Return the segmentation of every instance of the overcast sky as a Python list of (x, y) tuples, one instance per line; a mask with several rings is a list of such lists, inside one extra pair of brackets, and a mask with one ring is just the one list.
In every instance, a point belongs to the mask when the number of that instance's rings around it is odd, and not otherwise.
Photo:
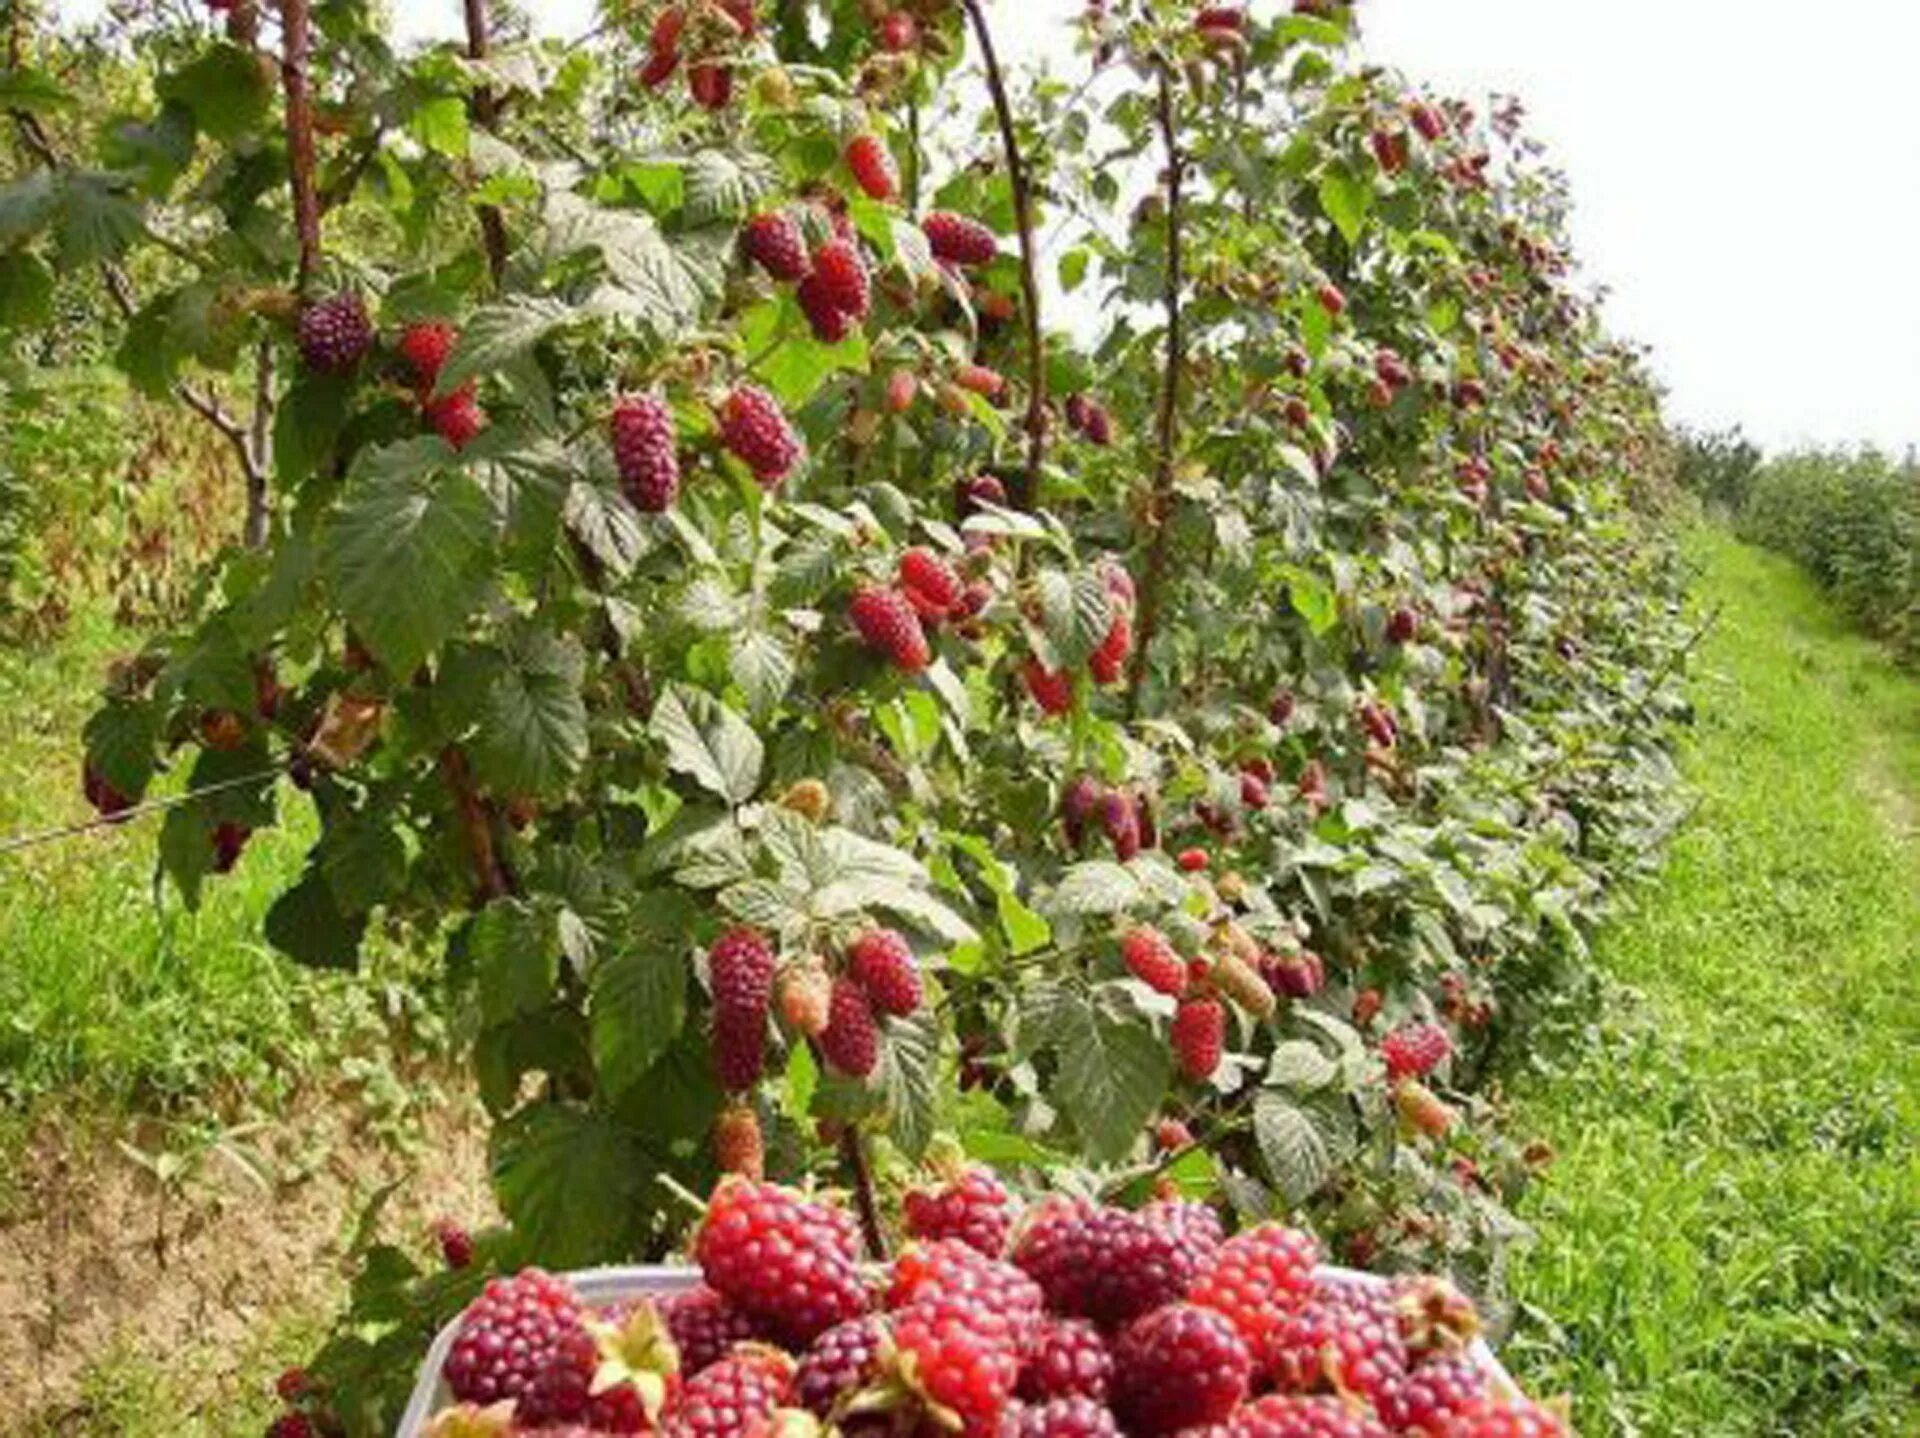
[[(1574, 185), (1576, 244), (1593, 281), (1609, 286), (1614, 327), (1651, 345), (1676, 417), (1695, 424), (1739, 423), (1768, 445), (1868, 439), (1893, 448), (1920, 442), (1920, 111), (1913, 78), (1920, 56), (1920, 0), (1536, 0), (1361, 0), (1367, 50), (1415, 75), (1470, 97), (1496, 88), (1518, 94)], [(1059, 51), (1061, 26), (1081, 0), (1021, 0), (990, 6), (1010, 61)], [(460, 11), (458, 0), (395, 0), (409, 34), (453, 33)], [(560, 34), (585, 28), (592, 0), (533, 0), (544, 24)], [(61, 0), (66, 14), (95, 10), (100, 0)], [(1278, 0), (1253, 0), (1263, 14)]]

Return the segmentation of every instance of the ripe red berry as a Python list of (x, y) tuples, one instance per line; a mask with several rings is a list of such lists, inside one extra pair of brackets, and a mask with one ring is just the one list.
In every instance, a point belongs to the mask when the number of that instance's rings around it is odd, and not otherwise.
[(769, 211), (753, 216), (743, 228), (741, 239), (743, 253), (776, 280), (795, 281), (805, 278), (811, 267), (804, 238), (798, 224), (784, 211)]
[(796, 291), (796, 299), (816, 339), (825, 344), (838, 344), (851, 334), (855, 326), (855, 319), (849, 312), (840, 308), (836, 302), (829, 283), (817, 272), (812, 272), (801, 281)]
[(927, 215), (920, 223), (935, 259), (963, 266), (984, 265), (998, 255), (998, 243), (992, 231), (977, 221), (952, 212), (936, 211)]
[(1184, 999), (1175, 1013), (1170, 1032), (1170, 1042), (1184, 1074), (1191, 1079), (1202, 1082), (1211, 1077), (1220, 1064), (1224, 1051), (1226, 1015), (1224, 1008), (1217, 999), (1205, 995)]
[(908, 1235), (924, 1241), (957, 1240), (986, 1256), (997, 1258), (1004, 1252), (1014, 1215), (1011, 1195), (989, 1168), (969, 1166), (947, 1183), (934, 1190), (909, 1190), (903, 1199), (903, 1216)]
[(736, 927), (718, 938), (709, 951), (709, 971), (713, 1005), (713, 1047), (717, 1073), (724, 1088), (736, 1092), (751, 1088), (761, 1078), (765, 1033), (777, 960), (774, 951), (763, 936), (749, 927)]
[(690, 1377), (722, 1358), (736, 1344), (758, 1336), (753, 1320), (714, 1289), (703, 1283), (663, 1297), (656, 1302), (679, 1355), (682, 1375)]
[(1423, 139), (1433, 143), (1446, 133), (1447, 123), (1442, 113), (1435, 107), (1423, 102), (1417, 102), (1410, 107), (1409, 118), (1415, 129)]
[(931, 549), (914, 546), (903, 553), (898, 565), (897, 580), (902, 591), (922, 618), (932, 620), (944, 618), (959, 612), (965, 597), (965, 587), (951, 566)]
[(1422, 1077), (1430, 1073), (1452, 1054), (1452, 1042), (1446, 1030), (1435, 1024), (1417, 1022), (1401, 1026), (1388, 1034), (1381, 1040), (1381, 1053), (1390, 1078)]
[(132, 807), (134, 801), (111, 785), (89, 762), (83, 762), (82, 789), (86, 800), (103, 818), (116, 819)]
[(777, 1340), (800, 1349), (830, 1327), (866, 1312), (871, 1302), (857, 1265), (858, 1235), (852, 1219), (842, 1211), (776, 1185), (730, 1177), (716, 1186), (695, 1239), (695, 1255), (707, 1284)]
[(1447, 1438), (1570, 1438), (1571, 1430), (1562, 1416), (1552, 1409), (1525, 1399), (1504, 1399), (1488, 1398), (1460, 1418), (1447, 1431)]
[(251, 835), (251, 829), (245, 825), (229, 821), (216, 824), (211, 837), (211, 844), (214, 852), (213, 869), (216, 874), (229, 874), (236, 866)]
[(1115, 1348), (1114, 1407), (1133, 1434), (1162, 1435), (1226, 1420), (1248, 1394), (1253, 1364), (1246, 1344), (1223, 1315), (1191, 1303), (1179, 1302), (1166, 1305), (1131, 1324)]
[(1124, 863), (1136, 856), (1144, 841), (1139, 808), (1131, 795), (1115, 790), (1105, 794), (1100, 801), (1100, 814), (1103, 828), (1119, 860)]
[(1320, 1257), (1317, 1243), (1304, 1231), (1270, 1223), (1245, 1230), (1220, 1246), (1188, 1292), (1192, 1300), (1226, 1315), (1256, 1353), (1263, 1352), (1286, 1315), (1302, 1307), (1313, 1294), (1313, 1274)]
[(822, 1055), (832, 1069), (855, 1078), (865, 1078), (872, 1074), (878, 1062), (879, 1034), (872, 1004), (865, 990), (850, 978), (844, 976), (833, 983), (828, 1022), (818, 1041)]
[(1241, 774), (1240, 793), (1241, 802), (1247, 809), (1262, 810), (1269, 806), (1270, 792), (1267, 784), (1258, 774), (1249, 772)]
[(1006, 1438), (1121, 1438), (1121, 1430), (1110, 1410), (1100, 1402), (1088, 1397), (1071, 1396), (1052, 1400), (1023, 1410)]
[(1411, 642), (1418, 636), (1419, 620), (1414, 610), (1406, 606), (1400, 606), (1393, 610), (1386, 625), (1386, 636), (1391, 644), (1404, 645)]
[(1418, 1364), (1378, 1397), (1379, 1414), (1393, 1431), (1420, 1434), (1444, 1434), (1453, 1431), (1448, 1427), (1485, 1400), (1488, 1390), (1487, 1376), (1480, 1363), (1467, 1355), (1434, 1358)]
[(926, 1402), (958, 1417), (961, 1438), (998, 1438), (1001, 1423), (1013, 1394), (1020, 1367), (1020, 1323), (994, 1305), (984, 1293), (953, 1290), (912, 1304), (893, 1315), (894, 1339), (905, 1376)]
[[(573, 1424), (608, 1433), (654, 1432), (653, 1413), (634, 1382), (625, 1379), (595, 1391), (604, 1356), (595, 1334), (582, 1327), (564, 1334), (518, 1398), (514, 1415), (518, 1425), (530, 1430), (546, 1431)], [(656, 1404), (664, 1399), (664, 1391), (656, 1393)]]
[(1073, 708), (1074, 696), (1072, 677), (1066, 670), (1048, 670), (1037, 657), (1030, 657), (1023, 663), (1022, 674), (1023, 681), (1030, 695), (1043, 712), (1050, 715), (1064, 715)]
[(1263, 1362), (1278, 1387), (1291, 1391), (1352, 1393), (1374, 1402), (1406, 1376), (1407, 1354), (1390, 1309), (1377, 1304), (1342, 1303), (1317, 1298), (1279, 1320), (1262, 1349)]
[(676, 430), (672, 413), (664, 399), (650, 393), (623, 397), (613, 408), (610, 424), (612, 450), (623, 491), (636, 508), (644, 512), (662, 512), (672, 505), (680, 485)]
[(375, 333), (363, 301), (358, 294), (346, 293), (312, 302), (301, 309), (297, 323), (297, 344), (304, 364), (311, 371), (324, 374), (346, 374), (355, 369), (374, 343)]
[(289, 1405), (299, 1404), (312, 1392), (312, 1379), (303, 1367), (293, 1366), (283, 1371), (276, 1380), (275, 1393), (282, 1402)]
[(1382, 171), (1391, 175), (1403, 170), (1408, 158), (1408, 140), (1405, 132), (1397, 128), (1378, 128), (1369, 135), (1369, 145)]
[(449, 1219), (442, 1219), (435, 1223), (433, 1231), (444, 1261), (450, 1269), (461, 1270), (470, 1266), (474, 1256), (474, 1244), (470, 1233), (461, 1225)]
[(920, 1008), (923, 995), (917, 960), (905, 937), (891, 929), (875, 928), (858, 935), (847, 947), (847, 975), (865, 990), (875, 1009), (880, 1013), (896, 1017), (909, 1016)]
[(882, 1359), (892, 1340), (884, 1320), (875, 1316), (864, 1316), (841, 1323), (821, 1334), (801, 1358), (795, 1378), (793, 1396), (798, 1404), (824, 1420), (832, 1415), (844, 1399), (868, 1387), (880, 1375)]
[(916, 47), (919, 37), (918, 23), (911, 12), (897, 10), (888, 13), (880, 22), (879, 37), (882, 48), (893, 53), (903, 53)]
[(1096, 681), (1104, 685), (1117, 683), (1123, 678), (1127, 662), (1133, 651), (1133, 633), (1130, 613), (1126, 608), (1116, 605), (1110, 628), (1100, 647), (1090, 656), (1089, 669)]
[(477, 402), (473, 385), (465, 385), (450, 395), (428, 402), (424, 412), (429, 424), (437, 434), (456, 450), (462, 450), (487, 427), (486, 413)]
[(1158, 992), (1175, 997), (1183, 996), (1188, 986), (1187, 964), (1159, 930), (1147, 925), (1139, 925), (1129, 930), (1120, 941), (1123, 960), (1134, 976)]
[(763, 390), (753, 385), (742, 385), (734, 389), (724, 401), (719, 415), (721, 440), (726, 448), (746, 464), (764, 486), (771, 487), (787, 476), (800, 463), (804, 448), (777, 402)]
[(957, 366), (954, 372), (954, 380), (961, 388), (980, 395), (990, 400), (999, 398), (1005, 390), (1006, 380), (997, 370), (978, 364), (966, 363)]
[(582, 1319), (578, 1298), (569, 1284), (538, 1269), (526, 1269), (515, 1277), (491, 1280), (462, 1316), (442, 1373), (454, 1398), (484, 1405), (519, 1397), (567, 1335), (580, 1330)]
[(1019, 1381), (1019, 1396), (1034, 1404), (1075, 1396), (1104, 1402), (1108, 1394), (1113, 1372), (1113, 1356), (1098, 1329), (1090, 1321), (1073, 1318), (1048, 1318), (1033, 1342)]
[(1330, 316), (1336, 317), (1343, 313), (1347, 306), (1347, 301), (1343, 292), (1335, 285), (1330, 282), (1322, 282), (1315, 291), (1316, 299), (1324, 311)]
[(846, 162), (860, 188), (872, 199), (884, 201), (894, 198), (898, 187), (897, 175), (892, 155), (880, 137), (870, 133), (861, 133), (848, 142), (845, 153)]
[(1243, 1406), (1228, 1429), (1230, 1438), (1388, 1438), (1388, 1431), (1368, 1412), (1336, 1397), (1269, 1394)]
[(723, 64), (704, 63), (691, 66), (688, 73), (689, 93), (696, 104), (708, 110), (715, 111), (725, 108), (731, 99), (733, 74), (731, 67)]
[(664, 1438), (738, 1438), (754, 1421), (771, 1416), (791, 1395), (796, 1367), (792, 1358), (777, 1349), (757, 1344), (743, 1344), (687, 1382), (661, 1430)]
[(1177, 857), (1177, 862), (1180, 869), (1189, 873), (1205, 871), (1210, 861), (1206, 850), (1199, 847), (1190, 847), (1180, 851)]
[(640, 72), (641, 83), (650, 88), (656, 88), (671, 76), (679, 61), (678, 41), (685, 23), (685, 11), (679, 6), (673, 4), (656, 15), (650, 35), (648, 58)]
[(864, 585), (856, 590), (849, 603), (848, 614), (854, 627), (867, 647), (886, 657), (896, 667), (911, 674), (927, 667), (931, 654), (918, 614), (909, 599), (898, 591), (874, 585)]
[(856, 320), (863, 320), (870, 310), (870, 287), (868, 271), (857, 244), (850, 240), (836, 237), (822, 244), (813, 256), (813, 273), (810, 279), (822, 300)]
[(404, 328), (398, 344), (398, 351), (412, 372), (417, 388), (422, 395), (431, 395), (441, 371), (456, 345), (459, 335), (457, 328), (446, 322), (417, 322)]
[(316, 1438), (312, 1421), (304, 1412), (287, 1412), (276, 1417), (267, 1429), (267, 1438)]
[(1196, 1251), (1187, 1232), (1159, 1215), (1057, 1200), (1043, 1208), (1027, 1224), (1016, 1243), (1012, 1259), (1040, 1285), (1050, 1311), (1058, 1315), (1087, 1318), (1104, 1328), (1116, 1328), (1183, 1295), (1196, 1272)]
[(962, 483), (958, 488), (956, 509), (962, 519), (975, 512), (983, 505), (991, 505), (1004, 508), (1008, 505), (1008, 495), (1002, 482), (994, 475), (978, 475)]

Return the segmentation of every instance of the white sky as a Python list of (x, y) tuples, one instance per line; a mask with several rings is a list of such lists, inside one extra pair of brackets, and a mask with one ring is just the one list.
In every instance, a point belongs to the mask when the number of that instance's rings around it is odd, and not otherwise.
[[(1361, 0), (1367, 51), (1421, 79), (1474, 99), (1495, 88), (1522, 96), (1537, 132), (1574, 184), (1576, 245), (1591, 280), (1611, 288), (1610, 319), (1619, 332), (1650, 343), (1676, 418), (1695, 424), (1739, 423), (1766, 445), (1870, 440), (1895, 449), (1920, 443), (1920, 93), (1920, 0), (1503, 0)], [(1010, 64), (1060, 50), (1061, 26), (1081, 0), (1019, 0), (990, 10)], [(403, 34), (454, 34), (461, 9), (457, 0), (395, 0)], [(587, 26), (593, 0), (533, 0), (546, 28), (572, 34)], [(97, 11), (101, 0), (59, 0), (67, 16)], [(1279, 0), (1253, 0), (1262, 13)]]

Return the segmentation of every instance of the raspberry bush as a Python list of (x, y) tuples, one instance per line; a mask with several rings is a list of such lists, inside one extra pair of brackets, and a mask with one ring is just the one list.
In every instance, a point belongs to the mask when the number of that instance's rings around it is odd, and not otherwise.
[[(187, 379), (256, 385), (270, 421), (272, 523), (208, 572), (198, 621), (117, 669), (85, 736), (84, 786), (104, 812), (189, 785), (159, 829), (161, 867), (190, 904), (295, 805), (319, 816), (309, 867), (270, 913), (266, 937), (297, 963), (347, 969), (377, 937), (443, 951), (447, 1002), (468, 1019), (506, 1232), (476, 1236), (472, 1265), (426, 1275), (399, 1249), (375, 1250), (333, 1365), (363, 1370), (373, 1416), (432, 1324), (504, 1263), (572, 1265), (665, 1252), (675, 1196), (715, 1178), (715, 1127), (773, 1177), (833, 1173), (867, 1191), (944, 1127), (1026, 1189), (1087, 1184), (1141, 1198), (1159, 1180), (1253, 1222), (1306, 1208), (1336, 1250), (1485, 1276), (1528, 1160), (1478, 1088), (1592, 1004), (1583, 935), (1662, 834), (1679, 657), (1675, 568), (1633, 509), (1666, 484), (1659, 409), (1633, 349), (1606, 335), (1565, 251), (1563, 189), (1504, 100), (1485, 116), (1358, 63), (1348, 7), (1325, 0), (1284, 12), (1093, 6), (1079, 25), (1087, 86), (1029, 82), (985, 57), (993, 19), (975, 4), (620, 5), (595, 43), (563, 48), (475, 27), (465, 48), (397, 56), (358, 7), (234, 4), (154, 39), (166, 65), (148, 111), (0, 192), (11, 295), (56, 270), (141, 263), (123, 363), (155, 395)], [(1133, 1295), (1097, 1294), (1073, 1310), (1111, 1318)]]

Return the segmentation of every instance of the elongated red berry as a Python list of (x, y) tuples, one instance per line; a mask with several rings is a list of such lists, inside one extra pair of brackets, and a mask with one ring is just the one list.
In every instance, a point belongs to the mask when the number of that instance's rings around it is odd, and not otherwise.
[(1381, 1053), (1390, 1078), (1422, 1077), (1430, 1073), (1452, 1054), (1452, 1042), (1445, 1029), (1431, 1023), (1412, 1023), (1401, 1026), (1388, 1034), (1381, 1040)]
[(864, 320), (870, 309), (870, 287), (867, 266), (855, 242), (837, 237), (824, 242), (815, 252), (810, 282), (816, 284), (823, 300), (856, 320)]
[(988, 1257), (997, 1258), (1004, 1252), (1015, 1215), (1010, 1193), (989, 1168), (968, 1165), (947, 1183), (934, 1190), (909, 1190), (903, 1200), (903, 1217), (908, 1234), (923, 1241), (956, 1240)]
[(1226, 1012), (1219, 1000), (1205, 995), (1184, 999), (1175, 1013), (1170, 1033), (1170, 1042), (1184, 1074), (1191, 1079), (1202, 1082), (1211, 1077), (1218, 1068), (1224, 1053)]
[(766, 939), (752, 928), (738, 927), (722, 935), (709, 950), (709, 972), (713, 1006), (713, 1049), (720, 1083), (731, 1092), (751, 1088), (761, 1078), (765, 1035), (777, 959)]
[(964, 585), (951, 566), (933, 550), (921, 547), (907, 549), (901, 556), (897, 571), (897, 580), (902, 591), (922, 618), (935, 620), (948, 617), (959, 611), (965, 598)]
[(992, 231), (976, 220), (949, 211), (936, 211), (927, 215), (920, 224), (935, 258), (963, 266), (983, 265), (994, 259), (998, 253), (998, 243)]
[(492, 1279), (462, 1315), (442, 1373), (454, 1398), (484, 1405), (519, 1397), (569, 1334), (579, 1331), (583, 1321), (579, 1297), (569, 1284), (538, 1269), (528, 1269), (513, 1277)]
[(1160, 931), (1148, 925), (1138, 925), (1122, 936), (1120, 944), (1123, 960), (1136, 978), (1161, 993), (1176, 997), (1183, 995), (1188, 987), (1188, 965)]
[(914, 49), (918, 42), (919, 32), (918, 23), (910, 11), (896, 10), (888, 13), (881, 22), (879, 28), (879, 37), (882, 48), (893, 53), (902, 53)]
[(1324, 282), (1316, 288), (1316, 298), (1322, 309), (1330, 316), (1336, 317), (1343, 313), (1347, 305), (1346, 296), (1338, 287), (1330, 282)]
[(1103, 828), (1120, 862), (1127, 862), (1136, 856), (1145, 841), (1142, 831), (1140, 809), (1132, 795), (1120, 790), (1111, 790), (1103, 796), (1100, 803), (1100, 815)]
[(626, 396), (613, 407), (610, 423), (611, 444), (623, 492), (634, 506), (644, 512), (662, 512), (671, 506), (678, 492), (680, 481), (676, 431), (672, 411), (663, 399), (650, 393)]
[(1254, 1365), (1246, 1344), (1228, 1321), (1216, 1312), (1190, 1303), (1173, 1303), (1142, 1318), (1128, 1328), (1115, 1347), (1114, 1406), (1130, 1433), (1152, 1438), (1225, 1421), (1248, 1394)]
[(854, 137), (846, 146), (845, 157), (850, 170), (861, 189), (871, 198), (882, 201), (890, 200), (895, 196), (898, 186), (897, 175), (892, 156), (884, 142), (875, 134), (863, 133)]
[(822, 1055), (833, 1069), (854, 1078), (864, 1078), (872, 1074), (878, 1062), (879, 1034), (872, 1004), (865, 990), (851, 978), (844, 976), (834, 982), (830, 1002), (828, 1022), (818, 1041)]
[(778, 403), (765, 391), (753, 385), (741, 385), (728, 394), (719, 414), (721, 442), (753, 472), (763, 485), (771, 487), (786, 477), (799, 463), (805, 450)]
[(425, 396), (432, 393), (441, 371), (456, 345), (460, 334), (457, 328), (449, 323), (433, 321), (413, 323), (405, 328), (398, 343), (398, 351), (412, 372), (417, 389)]
[(868, 1311), (872, 1301), (857, 1265), (859, 1242), (857, 1226), (845, 1211), (773, 1184), (729, 1177), (716, 1186), (695, 1239), (695, 1255), (708, 1285), (760, 1326), (761, 1332), (800, 1349), (828, 1328)]
[(769, 211), (753, 216), (742, 230), (741, 243), (744, 254), (775, 279), (793, 281), (802, 280), (811, 268), (804, 237), (798, 224), (784, 211)]
[(677, 67), (679, 59), (679, 38), (684, 27), (685, 13), (680, 5), (671, 5), (656, 15), (650, 35), (649, 55), (640, 72), (640, 82), (649, 88), (656, 88), (667, 80)]
[(1029, 694), (1043, 711), (1051, 716), (1068, 713), (1073, 707), (1074, 695), (1072, 676), (1064, 670), (1048, 670), (1037, 657), (1029, 657), (1023, 664), (1022, 677)]
[(1317, 1242), (1305, 1231), (1269, 1222), (1247, 1230), (1224, 1242), (1202, 1269), (1187, 1295), (1195, 1302), (1224, 1314), (1256, 1353), (1264, 1353), (1280, 1325), (1309, 1301), (1314, 1291), (1314, 1270), (1320, 1258)]
[(918, 615), (909, 599), (898, 591), (876, 585), (864, 585), (856, 590), (849, 603), (848, 615), (865, 646), (886, 657), (896, 668), (910, 673), (925, 669), (931, 659), (931, 653)]
[(875, 927), (860, 934), (847, 945), (847, 975), (863, 988), (877, 1011), (890, 1016), (904, 1017), (918, 1011), (924, 995), (917, 960), (905, 938), (895, 930)]
[(1128, 660), (1133, 650), (1133, 632), (1130, 613), (1125, 608), (1117, 606), (1106, 638), (1089, 659), (1089, 669), (1095, 680), (1102, 685), (1116, 684), (1123, 678)]
[(661, 1431), (665, 1438), (736, 1438), (757, 1421), (768, 1418), (791, 1397), (795, 1368), (793, 1358), (770, 1346), (749, 1343), (737, 1346), (731, 1353), (688, 1381)]

